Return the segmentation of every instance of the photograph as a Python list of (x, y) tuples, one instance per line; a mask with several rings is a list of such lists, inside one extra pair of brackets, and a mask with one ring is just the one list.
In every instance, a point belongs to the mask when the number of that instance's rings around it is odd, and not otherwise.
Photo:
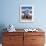
[(46, 0), (0, 0), (0, 46), (46, 46)]
[(21, 5), (20, 8), (20, 21), (23, 22), (32, 22), (33, 18), (33, 13), (34, 15), (33, 8), (31, 5)]

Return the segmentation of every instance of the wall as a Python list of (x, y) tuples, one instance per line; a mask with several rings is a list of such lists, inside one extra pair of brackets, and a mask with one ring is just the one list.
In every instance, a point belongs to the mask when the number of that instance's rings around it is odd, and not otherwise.
[[(39, 25), (46, 27), (45, 26), (46, 22), (44, 21), (46, 18), (46, 12), (45, 14), (46, 10), (46, 7), (44, 6), (46, 2), (44, 1), (41, 2), (40, 0), (22, 0), (24, 1), (20, 0), (2, 0), (1, 3), (1, 9), (0, 22), (6, 25), (7, 24), (11, 24), (15, 25), (16, 28), (24, 28), (35, 27)], [(34, 14), (35, 18), (36, 18), (34, 22), (30, 23), (21, 23), (19, 20), (19, 6), (22, 4), (24, 4), (29, 5), (27, 4), (32, 5), (34, 5), (35, 6), (34, 11), (35, 9)], [(43, 3), (44, 3), (44, 4), (43, 5)]]
[[(10, 24), (12, 24), (17, 28), (28, 28), (31, 27), (29, 28), (33, 27), (31, 28), (38, 27), (39, 27), (43, 29), (44, 29), (45, 33), (46, 31), (46, 7), (45, 3), (46, 5), (46, 0), (0, 0), (0, 32), (3, 26), (4, 27)], [(34, 11), (35, 21), (30, 23), (21, 23), (19, 20), (19, 7), (22, 3), (24, 5), (25, 4), (26, 5), (30, 4), (28, 5), (33, 5), (34, 7)], [(40, 25), (41, 26), (39, 26), (39, 25)]]
[[(0, 11), (1, 12), (0, 17), (0, 24), (3, 24), (7, 26), (7, 25), (12, 24), (17, 28), (27, 28), (31, 27), (29, 28), (34, 27), (38, 27), (40, 25), (42, 27), (46, 28), (46, 5), (45, 7), (46, 1), (44, 0), (0, 0), (1, 7), (0, 5), (1, 8)], [(33, 5), (35, 7), (34, 10), (35, 21), (31, 23), (21, 23), (19, 20), (19, 7), (21, 4), (25, 5), (23, 4), (27, 5), (30, 4), (28, 5)]]

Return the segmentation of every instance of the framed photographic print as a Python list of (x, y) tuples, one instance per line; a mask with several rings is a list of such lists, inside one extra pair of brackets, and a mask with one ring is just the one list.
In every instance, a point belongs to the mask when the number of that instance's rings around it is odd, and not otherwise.
[(34, 21), (34, 7), (31, 5), (20, 5), (20, 22), (30, 22)]

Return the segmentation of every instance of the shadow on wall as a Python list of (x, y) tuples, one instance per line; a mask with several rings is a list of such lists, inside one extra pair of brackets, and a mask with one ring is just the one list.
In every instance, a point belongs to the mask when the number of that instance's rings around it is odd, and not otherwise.
[(4, 35), (1, 33), (6, 31), (2, 30), (6, 27), (5, 26), (4, 24), (0, 24), (0, 43), (2, 43), (2, 36)]

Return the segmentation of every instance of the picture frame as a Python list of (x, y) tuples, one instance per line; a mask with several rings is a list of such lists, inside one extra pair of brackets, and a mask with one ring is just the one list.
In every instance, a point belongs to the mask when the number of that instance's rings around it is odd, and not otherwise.
[(20, 22), (33, 22), (34, 20), (34, 6), (32, 5), (20, 5)]

